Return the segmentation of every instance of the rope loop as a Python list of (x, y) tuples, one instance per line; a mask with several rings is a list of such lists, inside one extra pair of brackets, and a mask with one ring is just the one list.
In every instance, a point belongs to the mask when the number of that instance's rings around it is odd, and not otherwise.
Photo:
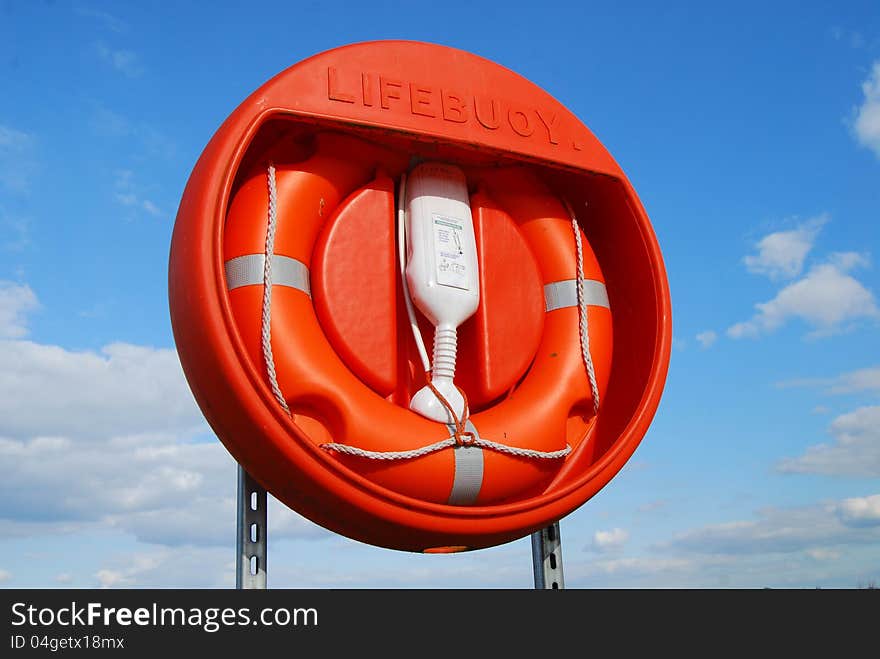
[(286, 414), (292, 418), (291, 412), (278, 383), (274, 357), (271, 340), (271, 330), (272, 280), (272, 263), (274, 255), (274, 244), (277, 227), (277, 199), (276, 170), (274, 164), (270, 162), (267, 168), (268, 201), (267, 230), (265, 244), (263, 282), (263, 292), (261, 326), (261, 344), (267, 374), (274, 397)]
[(427, 385), (444, 407), (452, 418), (454, 430), (452, 436), (455, 441), (455, 445), (460, 447), (471, 445), (475, 442), (476, 438), (473, 432), (466, 429), (466, 424), (469, 418), (469, 407), (466, 395), (463, 389), (455, 385), (462, 396), (464, 401), (463, 415), (460, 419), (451, 404), (435, 386), (432, 381), (431, 376), (431, 370), (425, 372)]
[(574, 238), (576, 254), (576, 288), (579, 317), (579, 331), (582, 357), (587, 373), (595, 415), (599, 415), (600, 397), (594, 365), (590, 349), (588, 317), (587, 312), (587, 305), (584, 294), (583, 252), (580, 228), (575, 213), (567, 200), (563, 200), (570, 217)]

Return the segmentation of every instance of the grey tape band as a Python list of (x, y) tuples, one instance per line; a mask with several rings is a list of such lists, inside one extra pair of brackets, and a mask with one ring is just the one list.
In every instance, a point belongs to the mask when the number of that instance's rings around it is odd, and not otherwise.
[[(545, 304), (545, 311), (549, 312), (562, 308), (578, 306), (577, 293), (577, 280), (572, 279), (548, 283), (544, 286)], [(583, 279), (583, 284), (585, 305), (605, 307), (610, 309), (610, 305), (605, 284), (596, 280)]]
[[(471, 446), (455, 446), (454, 450), (455, 470), (453, 486), (447, 502), (451, 505), (469, 505), (475, 502), (480, 491), (482, 483), (484, 462), (483, 457), (483, 449)], [(466, 430), (472, 432), (477, 439), (480, 433), (469, 419), (465, 425)], [(451, 435), (455, 433), (455, 427), (451, 424), (447, 424)]]
[[(263, 284), (265, 258), (265, 254), (248, 254), (231, 259), (224, 264), (228, 290), (250, 285), (259, 285)], [(288, 286), (303, 291), (310, 296), (309, 270), (304, 264), (296, 259), (276, 254), (272, 258), (272, 285)]]

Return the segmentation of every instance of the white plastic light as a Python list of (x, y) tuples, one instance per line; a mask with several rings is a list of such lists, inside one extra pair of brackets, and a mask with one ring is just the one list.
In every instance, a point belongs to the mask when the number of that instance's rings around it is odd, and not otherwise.
[[(431, 382), (461, 419), (464, 408), (464, 399), (454, 384), (457, 348), (457, 328), (475, 312), (479, 303), (479, 277), (473, 224), (465, 176), (460, 168), (443, 163), (426, 162), (418, 165), (410, 172), (406, 186), (406, 244), (407, 254), (406, 279), (410, 295), (415, 305), (435, 327)], [(409, 407), (427, 418), (446, 423), (455, 422), (430, 387), (426, 386), (415, 394)]]

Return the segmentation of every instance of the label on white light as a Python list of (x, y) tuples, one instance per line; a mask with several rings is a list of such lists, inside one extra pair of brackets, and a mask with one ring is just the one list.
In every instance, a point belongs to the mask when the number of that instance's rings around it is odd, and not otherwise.
[(433, 238), (437, 280), (438, 284), (470, 291), (466, 261), (462, 246), (464, 226), (463, 221), (453, 217), (433, 214)]

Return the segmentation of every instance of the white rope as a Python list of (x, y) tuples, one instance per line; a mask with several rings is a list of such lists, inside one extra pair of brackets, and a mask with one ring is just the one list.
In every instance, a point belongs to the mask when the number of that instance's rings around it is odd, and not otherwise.
[(571, 448), (567, 443), (565, 448), (555, 451), (541, 451), (509, 446), (481, 438), (478, 438), (468, 444), (519, 457), (542, 459), (556, 459), (563, 458), (571, 452)]
[[(444, 440), (416, 449), (405, 451), (371, 451), (348, 445), (333, 442), (321, 444), (321, 448), (359, 457), (380, 460), (402, 460), (420, 457), (456, 445), (455, 437), (450, 437)], [(464, 446), (488, 449), (514, 456), (539, 459), (557, 459), (565, 457), (572, 449), (569, 445), (559, 451), (540, 451), (509, 446), (480, 438), (476, 438), (472, 441), (465, 442)]]
[(372, 451), (349, 445), (334, 442), (321, 444), (320, 447), (324, 449), (359, 457), (381, 460), (402, 460), (420, 457), (455, 445), (455, 439), (451, 437), (444, 440), (416, 449), (404, 451)]
[(589, 343), (589, 334), (587, 308), (584, 291), (583, 252), (580, 231), (575, 215), (566, 200), (565, 204), (570, 216), (575, 241), (577, 262), (577, 271), (576, 286), (579, 315), (579, 329), (582, 358), (586, 368), (592, 395), (594, 411), (598, 415), (600, 398), (593, 361), (591, 355)]
[(421, 333), (419, 329), (415, 311), (406, 279), (406, 260), (405, 256), (406, 250), (405, 215), (406, 201), (405, 197), (406, 191), (406, 173), (402, 173), (399, 186), (398, 199), (399, 206), (397, 216), (398, 228), (398, 253), (403, 293), (407, 314), (411, 329), (425, 373), (431, 370), (431, 365)]
[(268, 209), (268, 222), (265, 247), (265, 255), (263, 277), (262, 326), (261, 324), (262, 348), (266, 368), (272, 391), (276, 399), (287, 415), (291, 417), (291, 412), (281, 391), (278, 383), (271, 343), (271, 313), (272, 291), (272, 264), (274, 252), (274, 243), (277, 224), (277, 196), (275, 172), (274, 165), (270, 163), (267, 171), (269, 200)]

